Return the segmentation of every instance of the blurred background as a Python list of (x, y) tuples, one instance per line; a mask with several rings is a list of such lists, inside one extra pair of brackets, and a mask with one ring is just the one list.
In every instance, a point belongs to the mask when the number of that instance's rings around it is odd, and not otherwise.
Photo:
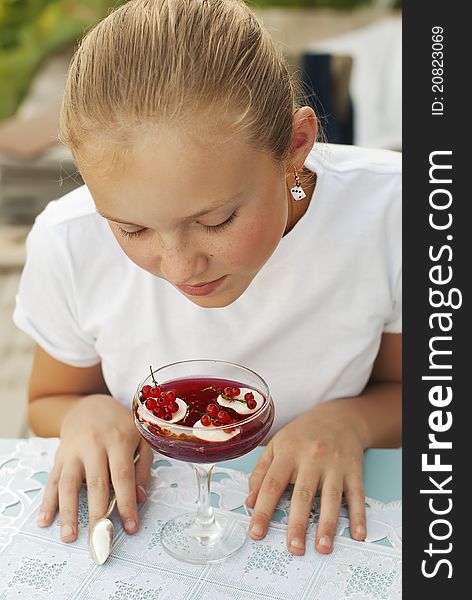
[[(32, 361), (33, 342), (13, 325), (12, 318), (15, 296), (25, 256), (25, 240), (36, 216), (48, 203), (82, 184), (69, 151), (57, 142), (58, 117), (68, 64), (75, 45), (84, 32), (126, 0), (0, 0), (0, 437), (25, 437), (29, 435), (27, 420), (27, 384)], [(264, 23), (284, 52), (292, 73), (303, 81), (309, 102), (319, 115), (328, 142), (401, 150), (401, 1), (381, 0), (254, 0), (248, 2)]]

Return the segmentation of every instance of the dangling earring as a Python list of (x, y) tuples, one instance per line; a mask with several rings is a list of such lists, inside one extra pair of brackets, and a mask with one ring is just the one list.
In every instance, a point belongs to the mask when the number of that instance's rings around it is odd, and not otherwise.
[(303, 200), (306, 196), (305, 192), (304, 191), (300, 185), (300, 179), (297, 172), (296, 168), (294, 167), (295, 186), (291, 188), (290, 192), (294, 200), (297, 201)]

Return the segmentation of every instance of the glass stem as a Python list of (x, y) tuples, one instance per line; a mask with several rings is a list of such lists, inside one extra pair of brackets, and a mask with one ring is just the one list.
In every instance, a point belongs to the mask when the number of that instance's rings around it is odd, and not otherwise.
[(194, 464), (196, 475), (198, 488), (197, 511), (196, 520), (203, 526), (214, 523), (214, 517), (213, 510), (211, 506), (211, 498), (210, 491), (212, 470), (215, 464), (203, 464)]
[(214, 464), (210, 464), (194, 463), (198, 488), (197, 511), (196, 517), (191, 529), (191, 535), (197, 538), (202, 543), (210, 543), (220, 536), (220, 527), (215, 520), (213, 509), (210, 502), (211, 500), (210, 490), (211, 484), (211, 476)]

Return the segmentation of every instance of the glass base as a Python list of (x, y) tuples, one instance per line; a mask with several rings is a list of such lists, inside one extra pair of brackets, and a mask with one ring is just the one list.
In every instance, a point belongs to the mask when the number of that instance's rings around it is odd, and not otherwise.
[(223, 561), (241, 549), (247, 540), (247, 533), (246, 526), (235, 518), (227, 515), (217, 515), (214, 522), (205, 527), (195, 521), (195, 513), (186, 513), (168, 521), (161, 530), (161, 543), (166, 552), (175, 558), (189, 563), (200, 564), (214, 563)]

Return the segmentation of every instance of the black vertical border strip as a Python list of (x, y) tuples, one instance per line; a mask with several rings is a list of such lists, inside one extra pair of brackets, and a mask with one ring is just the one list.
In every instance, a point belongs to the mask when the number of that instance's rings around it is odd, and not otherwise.
[[(468, 347), (472, 330), (470, 314), (472, 246), (472, 187), (469, 176), (472, 172), (472, 129), (470, 125), (472, 76), (472, 27), (464, 12), (468, 4), (459, 2), (405, 0), (403, 8), (403, 186), (404, 322), (404, 349), (403, 536), (403, 598), (452, 599), (469, 597), (466, 575), (470, 572), (467, 539), (472, 540), (469, 500), (472, 496), (472, 433), (470, 426), (472, 355)], [(442, 342), (443, 349), (452, 349), (452, 355), (442, 357), (441, 364), (452, 364), (452, 371), (432, 371), (436, 375), (452, 374), (452, 381), (442, 383), (452, 387), (453, 398), (450, 405), (441, 410), (451, 412), (453, 420), (450, 430), (436, 434), (437, 439), (453, 442), (452, 449), (440, 451), (441, 463), (453, 465), (450, 473), (423, 473), (421, 462), (423, 453), (429, 453), (429, 463), (433, 462), (436, 451), (428, 449), (430, 429), (429, 416), (436, 408), (429, 401), (429, 390), (436, 382), (422, 380), (423, 375), (429, 375), (430, 341), (434, 335), (452, 336), (451, 342)], [(443, 92), (433, 91), (432, 30), (436, 26), (443, 27)], [(451, 150), (453, 154), (436, 161), (452, 165), (452, 183), (448, 185), (431, 184), (429, 180), (430, 152)], [(445, 295), (453, 288), (458, 289), (453, 298), (463, 297), (461, 308), (431, 308), (429, 298), (430, 288), (443, 290)], [(430, 207), (430, 195), (434, 188), (447, 188), (454, 198), (449, 210), (435, 211)], [(442, 333), (437, 325), (432, 330), (428, 318), (435, 312), (450, 312), (453, 325), (450, 332)], [(431, 537), (431, 523), (442, 518), (448, 520), (453, 528), (450, 537), (440, 541)], [(437, 482), (443, 481), (452, 474), (451, 494), (421, 494), (420, 489), (434, 489), (428, 476), (436, 477)], [(430, 282), (430, 268), (442, 264), (444, 274), (452, 272), (452, 282), (439, 286)], [(438, 232), (429, 225), (429, 216), (432, 211), (445, 222), (449, 212), (453, 220), (450, 229)], [(430, 498), (438, 509), (448, 507), (448, 497), (453, 501), (450, 513), (441, 516), (432, 514), (429, 504)], [(452, 255), (445, 249), (439, 262), (432, 262), (429, 256), (429, 247), (433, 246), (436, 257), (440, 248), (447, 245), (451, 247)], [(446, 524), (435, 524), (432, 530), (437, 536), (446, 536), (450, 530)], [(432, 114), (432, 103), (437, 98), (444, 103), (443, 115)], [(437, 568), (436, 575), (427, 579), (422, 572), (422, 560), (427, 561), (424, 569), (431, 574)], [(440, 559), (450, 560), (451, 568), (445, 563), (438, 566)], [(431, 556), (424, 552), (431, 544), (434, 551)]]

